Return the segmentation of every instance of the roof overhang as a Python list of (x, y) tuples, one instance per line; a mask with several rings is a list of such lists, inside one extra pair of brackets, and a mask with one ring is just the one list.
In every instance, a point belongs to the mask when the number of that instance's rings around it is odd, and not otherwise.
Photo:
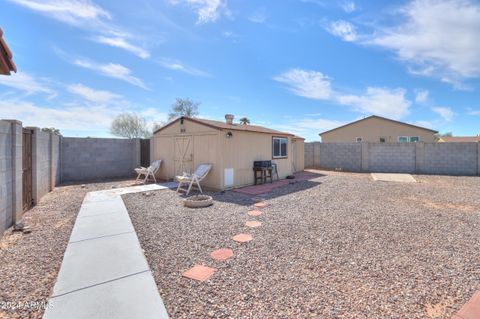
[(0, 27), (0, 74), (6, 75), (10, 75), (12, 71), (17, 73), (17, 69), (15, 64), (13, 61), (13, 56), (6, 42), (3, 38), (3, 31)]

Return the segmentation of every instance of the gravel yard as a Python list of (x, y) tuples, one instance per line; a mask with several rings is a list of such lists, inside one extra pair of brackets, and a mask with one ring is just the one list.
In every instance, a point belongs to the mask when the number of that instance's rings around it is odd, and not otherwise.
[[(147, 197), (141, 194), (124, 195), (125, 202), (171, 318), (309, 318), (450, 318), (480, 287), (480, 177), (466, 177), (415, 176), (419, 183), (411, 184), (375, 182), (366, 174), (322, 172), (324, 176), (278, 189), (265, 198), (268, 205), (257, 218), (246, 215), (253, 202), (251, 197), (233, 192), (212, 194), (216, 201), (210, 208), (190, 209), (182, 207), (181, 198), (170, 190), (153, 192)], [(217, 272), (207, 282), (197, 282), (180, 275), (197, 263), (216, 268)], [(215, 261), (208, 255), (217, 248), (233, 248), (235, 256), (226, 261)], [(232, 241), (231, 237), (241, 232), (253, 235), (252, 242), (241, 244)], [(261, 227), (249, 228), (244, 225), (249, 219), (262, 222)], [(49, 276), (55, 276), (53, 269)]]
[[(0, 240), (0, 318), (41, 318), (44, 311), (42, 307), (48, 300), (56, 279), (77, 213), (86, 193), (92, 191), (132, 185), (132, 181), (115, 181), (106, 183), (89, 183), (83, 187), (79, 185), (61, 186), (43, 197), (38, 205), (24, 214), (24, 222), (31, 228), (31, 233), (26, 234), (19, 232), (13, 232), (9, 228)], [(18, 309), (10, 309), (15, 306)]]

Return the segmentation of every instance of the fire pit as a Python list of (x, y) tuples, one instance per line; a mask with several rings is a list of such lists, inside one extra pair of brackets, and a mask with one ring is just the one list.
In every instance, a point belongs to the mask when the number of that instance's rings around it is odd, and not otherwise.
[(213, 199), (211, 196), (205, 195), (196, 195), (184, 199), (184, 206), (192, 208), (196, 208), (205, 207), (209, 206), (213, 204)]

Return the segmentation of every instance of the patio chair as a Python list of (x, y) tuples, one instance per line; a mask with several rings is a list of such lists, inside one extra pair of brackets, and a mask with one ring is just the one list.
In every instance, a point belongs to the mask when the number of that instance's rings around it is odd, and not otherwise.
[(185, 190), (182, 188), (182, 184), (188, 184), (188, 188), (186, 189), (186, 195), (188, 195), (194, 185), (196, 186), (201, 193), (203, 193), (200, 183), (208, 174), (212, 167), (212, 164), (200, 164), (192, 175), (184, 172), (182, 176), (176, 176), (176, 180), (178, 181), (177, 193), (180, 189)]
[(135, 170), (135, 171), (138, 175), (136, 179), (136, 182), (140, 179), (142, 175), (145, 176), (143, 183), (145, 184), (148, 180), (153, 178), (154, 182), (157, 183), (155, 175), (161, 166), (162, 160), (155, 160), (148, 168), (142, 167), (133, 169)]

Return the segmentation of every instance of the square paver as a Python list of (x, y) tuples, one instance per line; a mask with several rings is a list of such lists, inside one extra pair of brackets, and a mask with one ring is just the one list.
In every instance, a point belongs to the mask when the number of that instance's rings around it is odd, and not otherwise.
[(202, 282), (207, 280), (213, 275), (216, 270), (217, 269), (209, 267), (202, 265), (195, 265), (195, 266), (188, 270), (181, 274), (183, 275), (181, 276), (192, 279), (199, 281), (203, 281)]
[(74, 242), (78, 241), (107, 236), (115, 235), (128, 232), (134, 232), (134, 228), (126, 211), (124, 213), (116, 212), (118, 213), (105, 214), (86, 216), (82, 218), (78, 218), (73, 229), (70, 239), (70, 242)]
[(223, 248), (221, 249), (220, 249), (213, 251), (210, 255), (213, 259), (221, 261), (226, 260), (230, 258), (234, 255), (233, 249)]
[(254, 239), (253, 238), (250, 234), (240, 234), (233, 236), (233, 240), (240, 243), (245, 243), (250, 241)]
[(58, 275), (57, 281), (54, 287), (53, 296), (57, 296), (75, 290), (102, 283), (111, 280), (148, 270), (149, 268), (135, 233), (125, 234), (82, 241), (68, 244), (60, 271)]
[(261, 216), (259, 215), (264, 214), (260, 211), (256, 210), (252, 210), (247, 213), (250, 216), (256, 217), (257, 216)]
[(135, 275), (123, 278), (77, 291), (61, 296), (50, 299), (49, 304), (45, 312), (43, 319), (103, 319), (107, 318), (126, 319), (138, 318), (147, 319), (167, 319), (168, 315), (160, 296), (156, 285), (150, 271), (146, 271)]
[(464, 319), (476, 319), (480, 318), (480, 291), (477, 291), (467, 303), (460, 309), (456, 315), (461, 318)]
[(374, 181), (398, 182), (411, 183), (415, 183), (416, 181), (413, 176), (409, 174), (391, 173), (371, 173), (371, 176)]
[(248, 221), (244, 224), (248, 227), (254, 228), (257, 227), (261, 226), (262, 223), (258, 221)]

